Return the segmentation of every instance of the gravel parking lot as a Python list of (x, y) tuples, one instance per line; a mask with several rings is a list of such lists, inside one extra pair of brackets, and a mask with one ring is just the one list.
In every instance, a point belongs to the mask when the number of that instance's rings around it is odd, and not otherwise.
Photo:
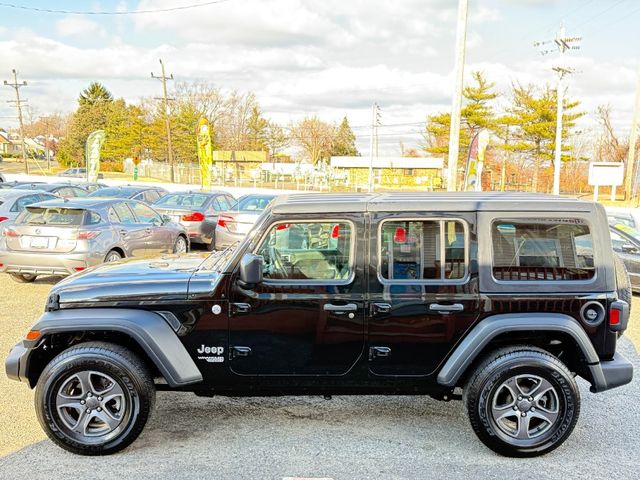
[[(638, 478), (637, 442), (640, 438), (640, 381), (636, 378), (631, 385), (597, 395), (590, 394), (586, 382), (580, 382), (583, 400), (581, 417), (573, 434), (561, 448), (543, 458), (520, 460), (499, 457), (481, 444), (472, 432), (460, 402), (444, 403), (421, 397), (335, 397), (330, 402), (318, 397), (255, 398), (221, 398), (205, 399), (182, 393), (159, 393), (155, 414), (139, 440), (122, 453), (109, 457), (92, 458), (76, 456), (65, 452), (46, 440), (35, 418), (32, 391), (0, 374), (0, 460), (0, 479), (44, 478), (95, 478), (188, 478), (279, 479), (286, 477), (312, 477), (342, 479), (377, 478), (512, 478), (530, 476), (540, 479)], [(17, 342), (41, 312), (53, 280), (42, 279), (33, 284), (16, 284), (5, 275), (0, 275), (0, 351), (5, 352)], [(640, 297), (635, 297), (630, 338), (640, 338)], [(626, 337), (619, 346), (640, 372), (640, 359), (631, 341)]]

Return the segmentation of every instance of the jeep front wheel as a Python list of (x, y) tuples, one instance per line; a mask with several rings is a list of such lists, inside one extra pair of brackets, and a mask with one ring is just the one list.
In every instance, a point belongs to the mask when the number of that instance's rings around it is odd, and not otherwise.
[(530, 346), (502, 348), (489, 355), (475, 370), (464, 389), (464, 403), (475, 433), (484, 444), (499, 454), (515, 457), (531, 457), (545, 454), (560, 446), (570, 435), (578, 419), (580, 407), (580, 397), (578, 388), (573, 376), (564, 364), (547, 352)]
[(118, 345), (102, 342), (88, 342), (71, 347), (54, 358), (47, 366), (38, 380), (35, 398), (38, 420), (50, 439), (63, 448), (74, 453), (86, 455), (102, 455), (114, 453), (126, 447), (136, 439), (143, 429), (153, 408), (155, 397), (155, 388), (151, 377), (143, 362), (131, 351)]

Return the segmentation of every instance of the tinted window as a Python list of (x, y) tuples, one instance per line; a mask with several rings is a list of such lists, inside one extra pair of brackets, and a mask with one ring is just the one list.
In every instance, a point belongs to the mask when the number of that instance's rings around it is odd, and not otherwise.
[(261, 211), (265, 209), (269, 204), (274, 197), (272, 196), (255, 196), (251, 195), (251, 196), (242, 197), (234, 208), (238, 210)]
[(16, 212), (21, 211), (28, 205), (41, 201), (41, 194), (35, 194), (33, 195), (29, 195), (19, 198), (14, 204), (11, 209), (12, 212)]
[(118, 203), (113, 206), (113, 209), (117, 215), (119, 222), (123, 224), (133, 224), (137, 222), (130, 208), (124, 203)]
[(72, 195), (76, 197), (84, 197), (88, 196), (88, 192), (86, 190), (79, 188), (71, 188)]
[(96, 212), (91, 211), (87, 213), (86, 225), (93, 225), (98, 224), (100, 223), (102, 219), (100, 215)]
[(258, 254), (263, 256), (265, 261), (264, 274), (264, 279), (287, 280), (304, 280), (343, 281), (350, 278), (352, 271), (350, 264), (352, 241), (352, 230), (350, 225), (345, 223), (293, 223), (291, 224), (280, 224), (273, 226), (259, 249)]
[(158, 214), (149, 207), (141, 203), (136, 203), (131, 205), (132, 208), (140, 223), (161, 223), (161, 220)]
[(380, 237), (380, 275), (383, 279), (391, 281), (456, 280), (464, 278), (466, 274), (466, 247), (464, 226), (461, 222), (449, 220), (428, 220), (422, 221), (408, 220), (394, 221), (382, 222)]
[(497, 280), (533, 281), (550, 281), (587, 280), (594, 276), (593, 246), (590, 231), (587, 225), (580, 219), (537, 219), (533, 220), (502, 220), (494, 222), (492, 226), (493, 262), (493, 274)]
[(164, 207), (186, 207), (190, 208), (195, 207), (202, 207), (207, 202), (208, 196), (203, 194), (169, 194), (159, 199), (155, 204)]
[(82, 225), (84, 217), (85, 211), (80, 209), (73, 209), (54, 207), (38, 207), (32, 206), (26, 208), (16, 221), (16, 224), (52, 225), (71, 226), (77, 226)]
[(143, 196), (144, 200), (148, 203), (153, 203), (158, 200), (160, 196), (158, 192), (154, 190), (148, 190), (144, 192), (143, 191)]
[(214, 209), (218, 211), (228, 210), (231, 206), (227, 201), (226, 197), (221, 195), (215, 198), (214, 203)]

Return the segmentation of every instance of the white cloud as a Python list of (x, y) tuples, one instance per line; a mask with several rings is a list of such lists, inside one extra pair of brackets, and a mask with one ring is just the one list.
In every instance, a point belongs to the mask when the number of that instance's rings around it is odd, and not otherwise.
[(93, 36), (97, 35), (104, 36), (105, 32), (103, 28), (99, 26), (96, 22), (90, 20), (83, 16), (75, 15), (68, 15), (57, 21), (55, 25), (56, 31), (60, 36)]

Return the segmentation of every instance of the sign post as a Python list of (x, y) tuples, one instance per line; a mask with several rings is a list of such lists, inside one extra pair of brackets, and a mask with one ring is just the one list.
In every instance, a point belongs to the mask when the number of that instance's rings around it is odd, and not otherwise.
[(133, 171), (133, 180), (136, 181), (138, 180), (138, 165), (140, 164), (141, 160), (140, 156), (134, 156), (133, 159), (134, 168)]
[(590, 162), (589, 167), (588, 185), (594, 186), (594, 201), (598, 201), (599, 186), (611, 186), (611, 200), (614, 201), (616, 194), (616, 187), (622, 185), (624, 180), (624, 163), (620, 162)]

